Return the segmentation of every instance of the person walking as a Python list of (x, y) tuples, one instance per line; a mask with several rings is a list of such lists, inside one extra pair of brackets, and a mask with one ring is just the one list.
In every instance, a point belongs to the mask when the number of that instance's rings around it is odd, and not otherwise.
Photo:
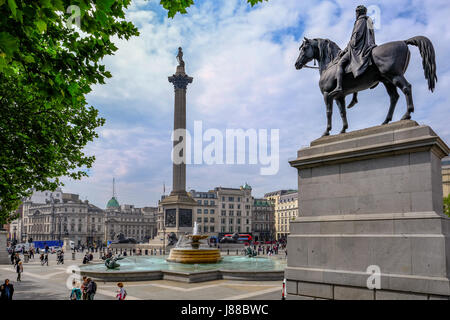
[(123, 283), (120, 282), (117, 284), (118, 288), (118, 289), (116, 297), (119, 300), (125, 300), (125, 299), (127, 295), (127, 293), (123, 286)]
[(47, 252), (44, 256), (44, 265), (45, 263), (48, 267), (49, 265), (48, 254)]
[(72, 288), (70, 296), (70, 300), (81, 300), (82, 296), (82, 292), (78, 286), (77, 282), (74, 280), (72, 283)]
[(5, 279), (5, 283), (0, 286), (0, 300), (12, 300), (14, 289), (13, 285), (9, 282), (9, 279)]
[(11, 259), (11, 265), (15, 265), (15, 256), (14, 247), (12, 250), (10, 261)]
[(94, 297), (96, 293), (97, 287), (96, 283), (90, 278), (87, 278), (87, 283), (88, 283), (86, 292), (87, 294), (87, 300), (94, 300)]
[(19, 261), (16, 267), (17, 276), (17, 280), (18, 282), (20, 281), (21, 283), (21, 275), (23, 272), (23, 266), (22, 261)]
[(82, 300), (87, 300), (87, 285), (88, 287), (87, 277), (85, 276), (82, 277), (83, 281), (81, 286), (82, 296)]

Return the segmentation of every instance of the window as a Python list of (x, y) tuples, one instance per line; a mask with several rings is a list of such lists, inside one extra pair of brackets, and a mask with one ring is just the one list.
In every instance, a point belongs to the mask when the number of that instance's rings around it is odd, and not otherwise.
[(197, 200), (197, 202), (200, 206), (202, 203), (202, 201), (201, 200)]
[(234, 211), (232, 210), (229, 211), (229, 216), (234, 216)]
[(226, 211), (224, 210), (221, 211), (221, 216), (226, 216)]
[(201, 217), (197, 217), (197, 222), (200, 223), (202, 222), (202, 218)]
[(208, 217), (205, 217), (203, 220), (203, 222), (207, 223), (208, 221)]
[(233, 224), (233, 218), (230, 218), (229, 220), (229, 224)]
[(237, 224), (241, 224), (241, 219), (239, 217), (237, 220)]
[(226, 208), (225, 203), (222, 203), (222, 209), (225, 209)]
[(228, 201), (233, 202), (234, 201), (234, 197), (230, 197), (229, 196)]
[(222, 200), (223, 201), (225, 201), (225, 197), (223, 195)]
[(215, 205), (215, 201), (214, 200), (210, 200), (210, 205)]
[(211, 217), (210, 220), (211, 223), (214, 223), (215, 222), (215, 218), (213, 217)]
[(197, 208), (197, 213), (200, 214), (202, 213), (200, 212), (202, 212), (200, 208), (198, 210)]
[(210, 209), (210, 214), (214, 214), (215, 212), (215, 210), (214, 209)]
[(225, 224), (226, 223), (226, 219), (224, 218), (222, 218), (221, 221), (222, 224)]
[(204, 209), (204, 213), (207, 214), (208, 214), (208, 209)]
[(210, 231), (211, 233), (215, 232), (215, 230), (214, 226), (210, 226)]
[(204, 200), (204, 205), (208, 205), (208, 200)]
[(237, 209), (240, 209), (241, 207), (241, 205), (239, 204), (237, 204)]
[(239, 209), (237, 212), (237, 216), (241, 216), (241, 211)]

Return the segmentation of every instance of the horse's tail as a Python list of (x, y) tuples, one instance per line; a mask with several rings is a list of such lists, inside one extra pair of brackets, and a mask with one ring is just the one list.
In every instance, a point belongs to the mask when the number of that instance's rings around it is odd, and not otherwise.
[(436, 70), (435, 51), (432, 42), (427, 38), (423, 36), (417, 36), (404, 41), (408, 45), (412, 45), (418, 47), (423, 60), (423, 65), (425, 77), (428, 81), (429, 90), (433, 92), (435, 88), (435, 85), (437, 81)]

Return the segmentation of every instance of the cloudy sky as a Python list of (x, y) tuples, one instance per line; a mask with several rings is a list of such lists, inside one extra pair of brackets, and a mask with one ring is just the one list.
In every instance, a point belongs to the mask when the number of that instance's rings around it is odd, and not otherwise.
[[(173, 124), (173, 87), (166, 78), (175, 72), (177, 48), (183, 46), (186, 72), (195, 79), (188, 88), (187, 103), (187, 127), (192, 130), (194, 121), (202, 120), (204, 130), (212, 128), (223, 132), (227, 129), (280, 129), (280, 168), (277, 175), (261, 176), (259, 165), (189, 165), (187, 171), (187, 188), (205, 191), (217, 186), (238, 187), (246, 182), (253, 186), (253, 196), (261, 196), (266, 192), (288, 188), (297, 188), (296, 172), (287, 162), (295, 157), (296, 151), (321, 135), (325, 129), (326, 115), (322, 97), (318, 88), (319, 71), (308, 69), (297, 71), (294, 67), (299, 45), (304, 36), (330, 38), (344, 48), (349, 41), (354, 21), (354, 8), (360, 4), (377, 6), (380, 11), (379, 28), (376, 32), (377, 44), (395, 40), (404, 40), (417, 35), (428, 36), (433, 42), (436, 48), (439, 81), (435, 93), (428, 92), (418, 49), (411, 46), (412, 58), (406, 77), (413, 85), (416, 110), (412, 118), (422, 124), (430, 125), (445, 141), (450, 142), (450, 82), (450, 7), (447, 0), (384, 0), (380, 1), (348, 0), (270, 0), (252, 8), (243, 0), (196, 0), (186, 14), (169, 19), (157, 0), (134, 0), (127, 13), (128, 17), (139, 28), (140, 36), (128, 41), (116, 41), (119, 49), (115, 56), (108, 57), (104, 62), (113, 75), (106, 85), (95, 87), (88, 100), (106, 120), (106, 125), (99, 129), (100, 138), (87, 146), (86, 151), (97, 158), (88, 178), (78, 181), (65, 180), (64, 192), (79, 193), (82, 198), (104, 208), (112, 193), (112, 178), (116, 177), (116, 189), (119, 202), (141, 206), (156, 206), (165, 185), (168, 193), (171, 186), (171, 132)], [(360, 93), (358, 105), (348, 113), (350, 131), (381, 124), (388, 110), (389, 99), (382, 85), (373, 90)], [(393, 120), (399, 120), (405, 111), (405, 101), (402, 95)], [(341, 126), (340, 115), (335, 109), (333, 120), (333, 133), (339, 133)]]

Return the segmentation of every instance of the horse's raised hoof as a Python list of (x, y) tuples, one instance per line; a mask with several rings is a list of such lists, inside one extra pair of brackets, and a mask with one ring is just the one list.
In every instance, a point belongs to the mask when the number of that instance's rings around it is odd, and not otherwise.
[(407, 113), (408, 114), (406, 114), (400, 119), (403, 120), (411, 120), (411, 115)]

